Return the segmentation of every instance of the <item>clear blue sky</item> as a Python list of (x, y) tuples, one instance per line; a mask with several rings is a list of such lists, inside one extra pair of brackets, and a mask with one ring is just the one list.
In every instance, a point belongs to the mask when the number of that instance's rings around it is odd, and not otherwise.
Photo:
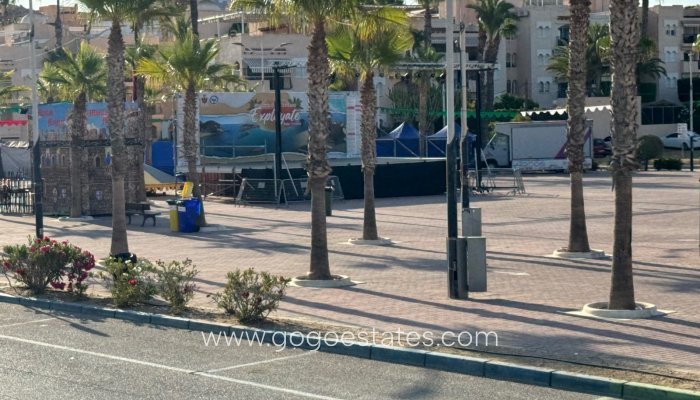
[[(698, 0), (662, 0), (662, 5), (680, 5), (689, 6), (698, 5)], [(56, 0), (33, 0), (34, 7), (36, 8), (40, 6), (56, 4)], [(67, 5), (76, 3), (76, 0), (61, 0), (61, 4), (65, 4)], [(19, 0), (18, 3), (28, 8), (29, 0)], [(658, 0), (650, 0), (650, 6), (658, 5)], [(410, 4), (417, 2), (414, 0), (405, 0), (406, 3)]]

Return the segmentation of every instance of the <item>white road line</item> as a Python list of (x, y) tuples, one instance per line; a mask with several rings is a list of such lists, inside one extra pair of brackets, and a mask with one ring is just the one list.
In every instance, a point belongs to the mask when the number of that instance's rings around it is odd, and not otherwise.
[(297, 358), (314, 354), (317, 352), (315, 351), (309, 351), (303, 353), (285, 357), (281, 357), (272, 359), (259, 361), (250, 363), (236, 365), (228, 367), (206, 371), (208, 374), (219, 372), (240, 368), (252, 366), (269, 363), (285, 360)]
[(6, 325), (0, 325), (0, 328), (4, 328), (18, 326), (36, 323), (52, 321), (56, 319), (54, 318), (47, 318), (45, 319), (34, 320), (30, 321), (17, 323)]
[(117, 356), (58, 345), (5, 335), (0, 335), (0, 339), (35, 345), (60, 350), (97, 357), (150, 367), (170, 371), (200, 376), (213, 379), (275, 391), (310, 398), (326, 400), (340, 400), (340, 399), (296, 390), (267, 385), (255, 382), (214, 375), (208, 373), (168, 366), (166, 365)]

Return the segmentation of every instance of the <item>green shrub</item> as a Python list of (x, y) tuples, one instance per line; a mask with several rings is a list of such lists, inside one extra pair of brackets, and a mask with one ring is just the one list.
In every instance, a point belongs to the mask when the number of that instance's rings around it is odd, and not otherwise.
[(95, 259), (91, 253), (71, 244), (66, 241), (58, 242), (47, 237), (31, 239), (30, 237), (27, 245), (17, 245), (5, 246), (3, 250), (5, 254), (2, 264), (2, 273), (11, 281), (13, 280), (22, 284), (30, 291), (35, 294), (43, 293), (48, 285), (58, 290), (65, 290), (80, 297), (84, 295), (88, 287), (84, 281), (88, 277), (88, 273), (95, 265)]
[(645, 172), (648, 168), (648, 162), (653, 159), (659, 158), (663, 153), (664, 148), (662, 140), (658, 137), (653, 135), (645, 135), (638, 139), (636, 154), (637, 160), (644, 163)]
[(193, 298), (196, 285), (192, 282), (198, 272), (192, 264), (192, 260), (187, 259), (182, 262), (172, 261), (169, 264), (162, 261), (156, 261), (156, 273), (157, 281), (156, 285), (159, 296), (169, 302), (171, 312), (177, 315), (182, 313), (186, 307), (187, 303)]
[(113, 299), (114, 305), (121, 308), (130, 306), (147, 301), (157, 293), (154, 276), (154, 269), (151, 263), (146, 260), (141, 259), (134, 263), (128, 261), (124, 262), (110, 257), (105, 263), (105, 271), (97, 273), (97, 277), (103, 280), (105, 286), (109, 289)]
[(656, 170), (660, 170), (664, 169), (669, 170), (676, 170), (680, 171), (682, 168), (682, 161), (679, 159), (669, 158), (665, 159), (661, 158), (663, 159), (658, 159), (654, 161), (654, 167)]
[(215, 295), (215, 300), (219, 308), (223, 309), (229, 314), (233, 315), (242, 322), (251, 322), (265, 319), (269, 313), (277, 308), (285, 293), (286, 288), (290, 280), (280, 276), (275, 276), (265, 272), (257, 272), (251, 268), (243, 271), (238, 270), (227, 273), (227, 282), (223, 292)]

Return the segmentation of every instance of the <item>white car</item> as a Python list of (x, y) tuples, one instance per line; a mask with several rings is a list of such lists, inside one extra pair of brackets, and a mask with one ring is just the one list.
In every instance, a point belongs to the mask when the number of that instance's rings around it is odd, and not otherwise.
[(693, 137), (693, 148), (695, 149), (700, 148), (700, 135), (693, 132), (689, 132), (685, 135), (681, 135), (677, 132), (675, 133), (669, 134), (662, 138), (663, 145), (667, 148), (690, 149), (690, 135), (694, 136)]

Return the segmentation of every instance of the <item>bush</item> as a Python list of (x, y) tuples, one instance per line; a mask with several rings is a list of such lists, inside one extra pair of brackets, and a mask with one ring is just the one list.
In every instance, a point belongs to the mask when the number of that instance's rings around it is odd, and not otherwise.
[(227, 273), (227, 282), (223, 292), (215, 295), (215, 300), (219, 308), (224, 309), (228, 314), (232, 314), (242, 322), (251, 322), (265, 319), (269, 313), (277, 308), (281, 299), (290, 280), (280, 276), (273, 276), (266, 272), (257, 272), (251, 268), (243, 271), (238, 270)]
[(646, 135), (639, 138), (637, 146), (636, 155), (637, 160), (644, 163), (645, 172), (648, 169), (648, 162), (653, 159), (659, 158), (663, 153), (664, 148), (662, 140), (658, 137), (653, 135)]
[(676, 170), (680, 171), (682, 168), (682, 161), (679, 159), (669, 158), (667, 159), (658, 159), (654, 161), (654, 167), (656, 170), (660, 170), (664, 169), (669, 170)]
[(194, 291), (196, 287), (192, 282), (198, 272), (192, 264), (192, 260), (186, 259), (181, 263), (176, 261), (172, 261), (167, 264), (160, 260), (156, 262), (157, 287), (158, 293), (162, 298), (169, 302), (171, 312), (176, 315), (182, 313), (188, 303), (194, 295)]
[(91, 253), (71, 244), (66, 241), (58, 242), (47, 237), (30, 239), (27, 245), (13, 245), (4, 247), (5, 256), (2, 265), (2, 272), (10, 280), (14, 280), (21, 283), (34, 294), (43, 293), (49, 285), (58, 290), (64, 290), (74, 294), (79, 297), (83, 296), (89, 286), (84, 281), (88, 277), (88, 273), (95, 265), (95, 259)]
[(110, 290), (115, 306), (122, 308), (132, 306), (136, 304), (144, 302), (152, 298), (157, 292), (154, 280), (154, 269), (151, 263), (143, 259), (139, 260), (135, 263), (128, 261), (127, 262), (111, 258), (104, 263), (105, 271), (97, 273), (97, 277), (103, 280), (105, 286)]

